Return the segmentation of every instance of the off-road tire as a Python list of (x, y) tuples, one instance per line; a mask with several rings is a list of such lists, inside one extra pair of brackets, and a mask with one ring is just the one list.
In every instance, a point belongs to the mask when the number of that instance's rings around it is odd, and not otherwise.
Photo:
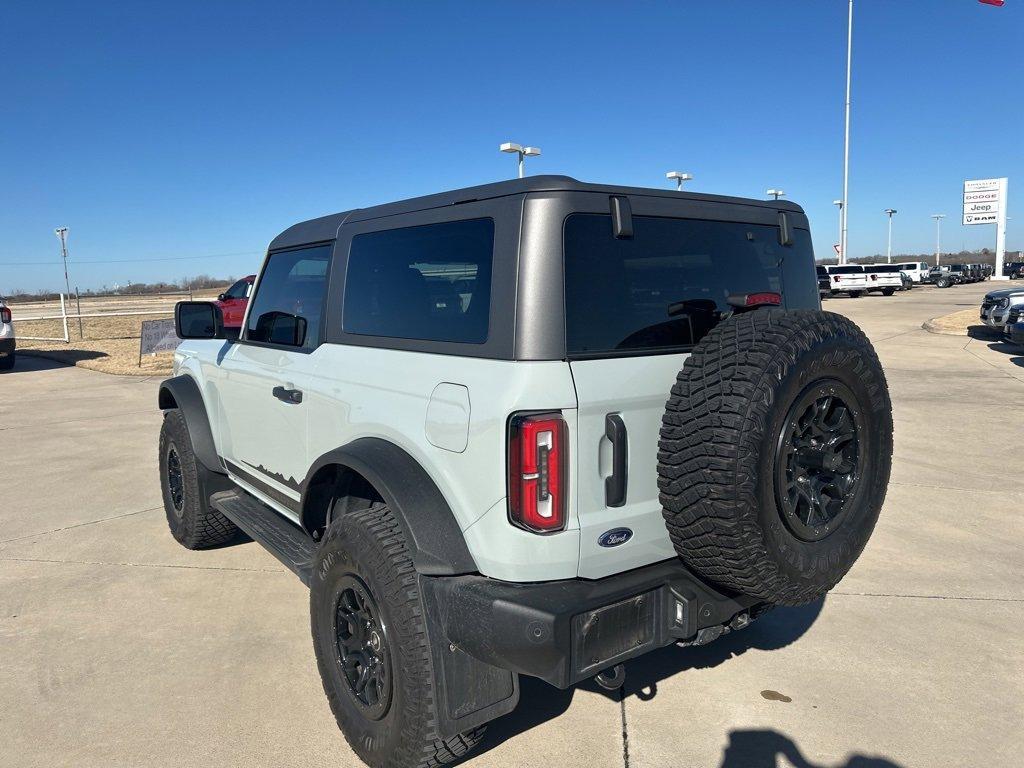
[(951, 283), (950, 279), (943, 277), (936, 279), (936, 287), (941, 288), (946, 288), (950, 287)]
[[(357, 756), (372, 768), (401, 768), (442, 766), (464, 756), (482, 739), (486, 725), (445, 740), (438, 736), (437, 698), (433, 688), (433, 664), (417, 577), (403, 532), (388, 506), (379, 501), (363, 509), (350, 512), (331, 523), (317, 552), (310, 594), (311, 626), (315, 653), (325, 693), (341, 731)], [(342, 586), (353, 576), (368, 588), (383, 620), (390, 661), (391, 698), (387, 711), (376, 720), (365, 715), (343, 675), (337, 643), (336, 617)]]
[(14, 368), (16, 361), (16, 352), (12, 352), (3, 357), (0, 357), (0, 371), (12, 370)]
[[(715, 585), (776, 604), (795, 605), (810, 602), (831, 589), (848, 571), (869, 539), (884, 499), (891, 465), (892, 439), (891, 405), (884, 376), (874, 349), (856, 325), (838, 314), (814, 310), (762, 309), (737, 315), (718, 324), (696, 347), (681, 369), (666, 406), (659, 446), (659, 488), (664, 517), (676, 551), (688, 567)], [(777, 453), (782, 450), (784, 431), (795, 417), (789, 411), (818, 386), (848, 392), (859, 446), (858, 473), (831, 531), (818, 541), (799, 538), (785, 519), (777, 492)]]
[[(240, 536), (239, 529), (218, 511), (211, 507), (204, 491), (209, 485), (203, 476), (210, 472), (199, 463), (195, 456), (185, 419), (179, 410), (173, 409), (166, 412), (161, 430), (159, 444), (159, 464), (162, 495), (168, 524), (173, 537), (186, 548), (195, 550), (220, 546)], [(172, 456), (176, 457), (180, 472), (180, 488), (172, 491), (170, 466), (173, 462)], [(181, 495), (180, 500), (175, 500), (179, 490)]]

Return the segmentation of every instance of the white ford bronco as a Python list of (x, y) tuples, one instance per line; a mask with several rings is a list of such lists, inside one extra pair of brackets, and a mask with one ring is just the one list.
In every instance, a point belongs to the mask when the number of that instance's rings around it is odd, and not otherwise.
[(309, 584), (313, 645), (330, 707), (353, 750), (370, 766), (433, 766), (460, 758), (480, 740), (485, 724), (515, 708), (522, 674), (565, 688), (592, 677), (609, 689), (622, 685), (624, 662), (663, 646), (702, 644), (746, 625), (770, 607), (815, 601), (843, 577), (867, 543), (885, 496), (892, 450), (891, 410), (885, 378), (871, 345), (853, 322), (820, 309), (808, 221), (800, 207), (787, 203), (582, 183), (566, 177), (540, 175), (317, 218), (288, 228), (271, 243), (238, 334), (226, 333), (214, 303), (180, 302), (175, 313), (180, 338), (173, 375), (161, 385), (160, 477), (170, 531), (186, 548), (201, 549), (251, 537)]

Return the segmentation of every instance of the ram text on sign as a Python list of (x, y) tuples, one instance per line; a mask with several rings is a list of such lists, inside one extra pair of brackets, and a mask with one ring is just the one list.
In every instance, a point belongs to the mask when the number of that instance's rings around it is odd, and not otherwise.
[(991, 213), (973, 214), (965, 213), (963, 217), (963, 224), (966, 225), (989, 224), (998, 223), (998, 213)]

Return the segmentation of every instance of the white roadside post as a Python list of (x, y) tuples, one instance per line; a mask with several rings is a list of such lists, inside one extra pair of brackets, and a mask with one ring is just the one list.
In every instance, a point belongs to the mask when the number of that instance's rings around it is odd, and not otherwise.
[(60, 294), (60, 301), (64, 340), (66, 344), (69, 343), (69, 335), (68, 318), (66, 309), (65, 296), (64, 294)]
[(1003, 273), (1004, 266), (1007, 211), (1008, 177), (974, 180), (965, 180), (963, 187), (963, 226), (972, 225), (995, 224), (997, 229), (996, 246), (996, 265), (991, 280), (1003, 280), (1008, 279)]

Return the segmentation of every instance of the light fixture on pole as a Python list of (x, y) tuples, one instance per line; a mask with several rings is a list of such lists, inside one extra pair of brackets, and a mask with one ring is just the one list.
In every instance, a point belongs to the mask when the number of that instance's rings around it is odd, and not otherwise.
[(507, 153), (515, 153), (518, 157), (518, 178), (524, 178), (524, 158), (528, 156), (538, 156), (542, 154), (540, 148), (528, 146), (526, 148), (519, 144), (511, 142), (507, 142), (500, 145), (500, 151)]
[(841, 223), (840, 250), (841, 249), (840, 264), (846, 263), (846, 258), (848, 242), (848, 199), (849, 177), (850, 125), (852, 50), (853, 0), (848, 1), (848, 34), (847, 59), (845, 112), (844, 157), (842, 208), (840, 213)]
[(778, 189), (769, 189), (765, 191), (767, 195), (773, 196), (776, 201), (782, 196), (786, 194), (784, 190)]
[(941, 220), (945, 218), (945, 214), (934, 214), (930, 217), (936, 220), (936, 266), (939, 266), (940, 262), (941, 254), (940, 246), (941, 242)]
[(891, 265), (892, 247), (892, 216), (897, 213), (897, 209), (888, 208), (884, 211), (888, 216), (888, 228), (887, 251), (887, 263)]
[(666, 172), (666, 179), (674, 179), (676, 182), (676, 187), (677, 191), (681, 191), (683, 187), (683, 182), (694, 179), (693, 178), (692, 174), (675, 171)]
[(845, 263), (844, 260), (842, 250), (842, 236), (843, 218), (842, 213), (844, 205), (843, 200), (839, 199), (833, 201), (833, 205), (837, 206), (839, 213), (839, 240), (835, 246), (837, 250), (838, 262), (840, 265)]

